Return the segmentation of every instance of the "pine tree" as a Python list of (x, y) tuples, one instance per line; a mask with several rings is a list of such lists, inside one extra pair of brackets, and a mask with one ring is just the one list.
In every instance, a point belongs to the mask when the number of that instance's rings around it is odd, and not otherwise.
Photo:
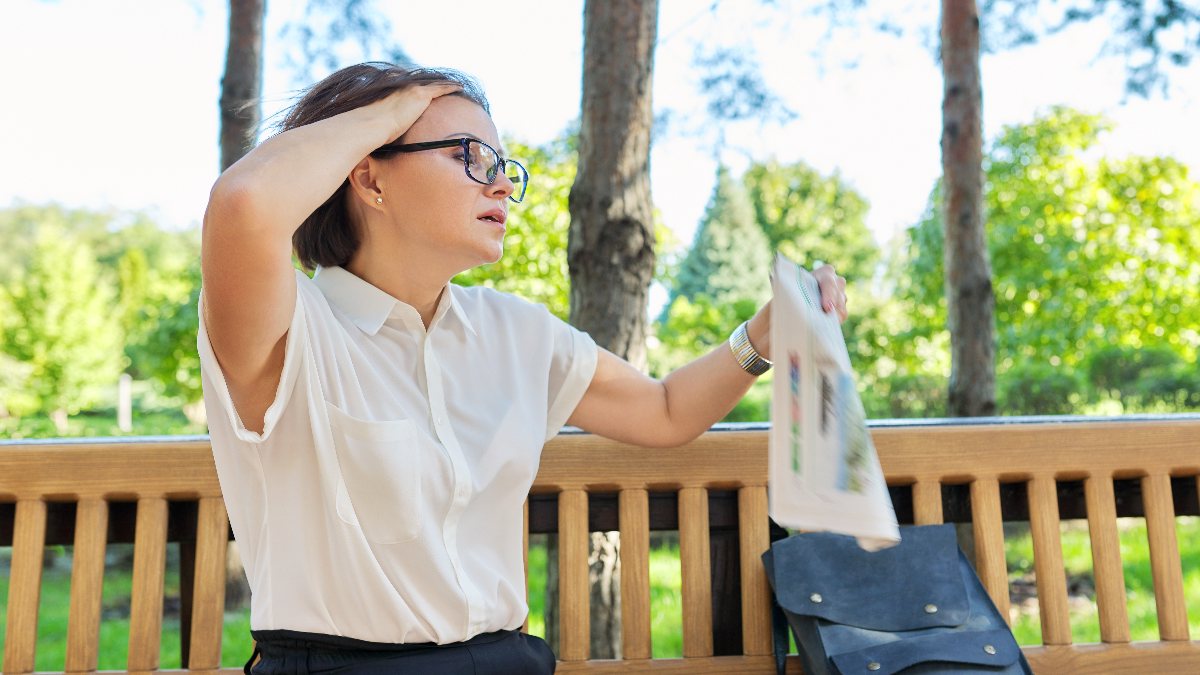
[(755, 219), (753, 208), (742, 185), (732, 179), (727, 168), (721, 165), (718, 170), (716, 185), (691, 249), (681, 265), (671, 300), (682, 297), (692, 301), (703, 294), (719, 306), (749, 299), (757, 304), (767, 301), (770, 293), (769, 276), (771, 261), (770, 244)]

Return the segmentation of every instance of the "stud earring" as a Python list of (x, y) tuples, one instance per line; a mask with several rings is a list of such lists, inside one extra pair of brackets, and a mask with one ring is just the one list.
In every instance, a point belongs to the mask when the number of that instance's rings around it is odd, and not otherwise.
[(381, 197), (376, 197), (375, 201), (377, 205), (382, 205), (383, 203), (383, 198)]

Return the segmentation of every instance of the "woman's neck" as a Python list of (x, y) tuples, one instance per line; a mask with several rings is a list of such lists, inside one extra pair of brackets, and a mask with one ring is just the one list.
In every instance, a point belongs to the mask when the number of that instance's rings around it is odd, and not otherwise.
[(424, 325), (428, 328), (438, 307), (441, 295), (450, 279), (426, 268), (418, 262), (410, 261), (399, 262), (395, 260), (385, 263), (372, 261), (365, 254), (354, 257), (347, 265), (346, 269), (365, 281), (412, 307), (419, 313)]

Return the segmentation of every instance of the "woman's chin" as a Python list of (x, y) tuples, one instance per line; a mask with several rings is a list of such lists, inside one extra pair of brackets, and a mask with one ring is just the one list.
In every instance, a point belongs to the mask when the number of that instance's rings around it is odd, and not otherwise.
[(489, 265), (497, 262), (503, 257), (503, 242), (499, 241), (483, 247), (480, 252), (478, 265)]

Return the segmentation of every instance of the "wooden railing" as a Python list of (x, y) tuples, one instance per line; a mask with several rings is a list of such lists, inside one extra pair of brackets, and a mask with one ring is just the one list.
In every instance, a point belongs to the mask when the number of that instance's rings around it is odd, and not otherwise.
[[(874, 423), (871, 428), (901, 522), (971, 522), (977, 571), (995, 602), (1007, 615), (1009, 596), (1003, 537), (1004, 521), (1029, 521), (1032, 535), (1043, 646), (1025, 648), (1036, 672), (1200, 672), (1200, 644), (1189, 637), (1175, 516), (1200, 514), (1200, 415), (1160, 418), (1081, 419), (1052, 418)], [(548, 444), (527, 507), (527, 532), (557, 534), (559, 557), (560, 672), (586, 671), (720, 673), (772, 673), (769, 593), (759, 557), (773, 539), (787, 535), (767, 518), (766, 426), (745, 425), (716, 428), (685, 447), (651, 451), (580, 433), (564, 433)], [(219, 669), (228, 523), (206, 438), (61, 442), (0, 442), (0, 546), (13, 546), (3, 673), (33, 671), (43, 551), (47, 544), (74, 545), (66, 671), (96, 670), (105, 545), (132, 542), (135, 550), (128, 670), (158, 668), (166, 543), (180, 542), (182, 662), (191, 670)], [(587, 554), (589, 531), (621, 531), (622, 660), (590, 659)], [(649, 540), (653, 530), (678, 530), (682, 580), (683, 658), (651, 659)], [(1101, 643), (1072, 645), (1059, 525), (1063, 519), (1086, 519), (1090, 533)], [(1116, 518), (1145, 517), (1158, 618), (1159, 640), (1131, 643)], [(798, 658), (790, 658), (788, 670), (799, 672)]]

